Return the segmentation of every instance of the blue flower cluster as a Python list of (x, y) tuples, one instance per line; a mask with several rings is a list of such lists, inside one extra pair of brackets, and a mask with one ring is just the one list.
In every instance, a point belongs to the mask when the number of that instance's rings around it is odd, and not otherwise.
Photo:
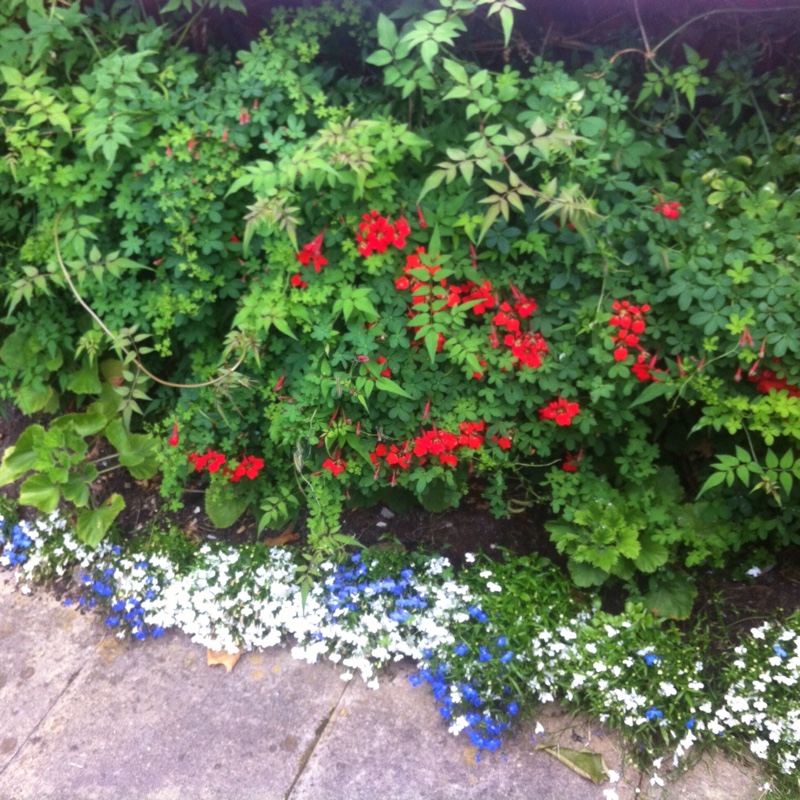
[[(493, 752), (500, 748), (502, 741), (501, 735), (508, 727), (508, 722), (493, 716), (487, 707), (495, 708), (501, 715), (511, 717), (519, 712), (518, 702), (483, 696), (476, 682), (454, 682), (449, 679), (450, 667), (447, 663), (439, 663), (434, 670), (426, 667), (408, 677), (414, 687), (427, 683), (431, 685), (435, 699), (441, 703), (439, 714), (448, 721), (461, 711), (466, 722), (465, 729), (472, 744), (479, 749), (478, 760), (480, 760), (480, 751), (485, 749)], [(505, 666), (514, 658), (514, 652), (506, 648), (508, 644), (506, 637), (502, 636), (494, 639), (495, 647), (483, 645), (478, 647), (476, 662), (484, 664), (495, 659)], [(469, 646), (462, 642), (455, 645), (453, 649), (454, 656), (461, 661), (470, 651)], [(467, 610), (475, 620), (482, 623), (488, 621), (487, 615), (476, 606)], [(503, 685), (503, 695), (511, 695), (511, 688), (507, 685)], [(458, 710), (453, 697), (461, 698)], [(425, 659), (430, 660), (432, 654), (424, 652)], [(500, 678), (506, 668), (501, 668)]]
[[(155, 638), (162, 636), (165, 630), (160, 626), (147, 625), (144, 621), (144, 609), (141, 601), (155, 599), (157, 593), (152, 587), (144, 591), (144, 597), (131, 596), (125, 599), (118, 599), (110, 606), (111, 614), (105, 619), (105, 623), (112, 628), (128, 629), (134, 639), (143, 640), (149, 636)], [(109, 567), (102, 572), (98, 571), (93, 574), (84, 574), (80, 576), (86, 588), (88, 594), (79, 598), (79, 605), (91, 608), (101, 601), (114, 597), (116, 593), (115, 570)], [(157, 585), (153, 575), (143, 575), (145, 585), (151, 586)], [(134, 569), (145, 571), (150, 567), (146, 560), (135, 564)], [(122, 551), (115, 545), (114, 551), (117, 555)]]
[(0, 519), (0, 557), (8, 560), (8, 565), (12, 567), (22, 564), (26, 561), (28, 557), (26, 551), (32, 544), (31, 538), (23, 531), (19, 525), (14, 525), (9, 534), (6, 530), (7, 526), (5, 520)]
[(375, 598), (381, 595), (393, 597), (393, 609), (388, 613), (389, 619), (402, 624), (408, 620), (413, 610), (426, 608), (428, 604), (426, 596), (420, 593), (411, 582), (414, 574), (412, 569), (401, 570), (399, 579), (387, 577), (372, 581), (368, 580), (368, 567), (362, 560), (361, 555), (357, 553), (350, 558), (351, 566), (341, 565), (324, 581), (327, 592), (326, 605), (332, 617), (343, 611), (366, 611)]

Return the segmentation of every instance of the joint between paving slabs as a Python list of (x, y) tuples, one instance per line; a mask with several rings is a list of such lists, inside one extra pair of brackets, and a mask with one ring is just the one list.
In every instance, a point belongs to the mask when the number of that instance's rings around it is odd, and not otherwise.
[(296, 774), (285, 794), (284, 800), (290, 800), (296, 785), (302, 775), (316, 748), (323, 735), (332, 721), (334, 715), (339, 708), (350, 683), (349, 681), (343, 687), (340, 695), (327, 714), (321, 721), (315, 730), (312, 740), (306, 748), (299, 760)]
[(14, 764), (21, 752), (36, 733), (61, 699), (84, 669), (86, 665), (84, 664), (80, 668), (70, 675), (65, 686), (55, 699), (52, 701), (33, 728), (16, 749), (6, 765), (0, 768), (0, 778), (10, 766)]

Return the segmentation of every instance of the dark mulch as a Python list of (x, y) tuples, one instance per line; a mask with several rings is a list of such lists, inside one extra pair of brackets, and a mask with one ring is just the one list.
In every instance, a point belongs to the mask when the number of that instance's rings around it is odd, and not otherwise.
[[(368, 547), (387, 540), (397, 542), (407, 549), (419, 549), (448, 556), (454, 564), (461, 565), (465, 553), (481, 551), (493, 556), (503, 550), (519, 555), (538, 553), (563, 566), (565, 561), (555, 550), (544, 527), (547, 509), (535, 506), (503, 519), (493, 517), (478, 494), (466, 497), (459, 508), (433, 513), (416, 506), (402, 512), (394, 512), (382, 504), (344, 511), (341, 530)], [(699, 592), (696, 610), (714, 617), (721, 630), (727, 628), (729, 635), (748, 628), (754, 620), (800, 609), (800, 547), (790, 547), (776, 556), (774, 565), (755, 580), (734, 581), (723, 571), (711, 571), (697, 579)], [(266, 530), (259, 535), (255, 518), (249, 513), (227, 529), (216, 529), (203, 511), (202, 483), (198, 480), (183, 497), (183, 508), (175, 512), (165, 511), (157, 480), (137, 481), (122, 469), (108, 474), (92, 488), (98, 502), (116, 491), (125, 498), (126, 508), (119, 518), (119, 529), (134, 534), (145, 532), (150, 524), (173, 525), (194, 541), (210, 540), (241, 544), (275, 536), (281, 532)], [(0, 409), (0, 454), (11, 445), (31, 421), (15, 408), (7, 405)], [(623, 598), (610, 591), (603, 598), (609, 610), (619, 610)], [(4, 487), (0, 491), (12, 499), (18, 498), (18, 484)], [(301, 547), (305, 534), (302, 516), (296, 526)]]

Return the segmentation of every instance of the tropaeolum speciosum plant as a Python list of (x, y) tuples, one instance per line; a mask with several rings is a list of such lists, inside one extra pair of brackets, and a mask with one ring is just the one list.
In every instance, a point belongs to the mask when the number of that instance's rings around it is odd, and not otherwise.
[[(4, 103), (0, 179), (1, 289), (6, 309), (0, 347), (0, 392), (29, 414), (95, 406), (131, 433), (158, 442), (161, 491), (175, 505), (188, 481), (205, 492), (214, 523), (228, 525), (250, 506), (263, 527), (282, 525), (306, 507), (310, 549), (343, 546), (336, 533), (342, 504), (422, 502), (430, 510), (455, 505), (467, 491), (483, 492), (497, 515), (547, 502), (562, 527), (550, 533), (583, 586), (620, 580), (664, 610), (674, 596), (686, 597), (694, 565), (724, 565), (729, 553), (781, 546), (795, 537), (800, 426), (800, 334), (797, 326), (800, 213), (796, 90), (789, 75), (760, 70), (754, 49), (709, 58), (686, 45), (672, 65), (661, 47), (587, 54), (575, 70), (530, 54), (514, 31), (515, 4), (464, 0), (389, 18), (348, 1), (332, 7), (275, 12), (249, 48), (236, 53), (181, 45), (192, 25), (182, 17), (179, 35), (132, 7), (111, 17), (95, 7), (11, 5), (0, 11), (0, 92)], [(507, 44), (506, 61), (475, 61), (472, 35), (486, 24)], [(83, 500), (79, 478), (61, 473), (54, 455), (53, 476)], [(353, 63), (338, 58), (346, 41)]]

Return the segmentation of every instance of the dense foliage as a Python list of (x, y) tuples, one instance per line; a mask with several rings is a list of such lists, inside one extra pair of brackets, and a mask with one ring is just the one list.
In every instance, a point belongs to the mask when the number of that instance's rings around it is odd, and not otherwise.
[[(798, 302), (798, 110), (791, 76), (753, 73), (755, 51), (734, 52), (714, 67), (688, 46), (681, 63), (666, 64), (657, 51), (630, 55), (602, 52), (573, 68), (531, 57), (492, 71), (468, 57), (473, 15), (485, 20), (509, 44), (516, 1), (444, 0), (427, 12), (398, 11), (365, 23), (364, 9), (347, 2), (313, 11), (279, 12), (247, 52), (192, 54), (171, 30), (122, 7), (105, 10), (17, 1), (2, 11), (0, 41), (4, 138), (0, 175), (3, 294), (2, 392), (27, 413), (71, 411), (48, 429), (36, 425), (4, 460), (0, 482), (27, 476), (20, 499), (49, 511), (63, 499), (84, 508), (84, 540), (99, 542), (121, 507), (121, 497), (94, 509), (91, 436), (104, 435), (119, 454), (119, 463), (149, 476), (159, 464), (164, 495), (177, 503), (186, 480), (207, 475), (206, 507), (215, 524), (228, 525), (251, 506), (264, 526), (277, 527), (306, 507), (311, 554), (327, 555), (346, 541), (336, 533), (342, 504), (417, 500), (433, 510), (453, 505), (470, 489), (484, 491), (498, 515), (532, 502), (548, 502), (559, 516), (548, 528), (579, 586), (636, 580), (650, 607), (664, 615), (684, 614), (693, 594), (687, 568), (721, 564), (742, 548), (782, 546), (794, 537), (800, 460), (794, 454), (800, 430)], [(345, 73), (335, 58), (344, 46), (357, 63)]]

